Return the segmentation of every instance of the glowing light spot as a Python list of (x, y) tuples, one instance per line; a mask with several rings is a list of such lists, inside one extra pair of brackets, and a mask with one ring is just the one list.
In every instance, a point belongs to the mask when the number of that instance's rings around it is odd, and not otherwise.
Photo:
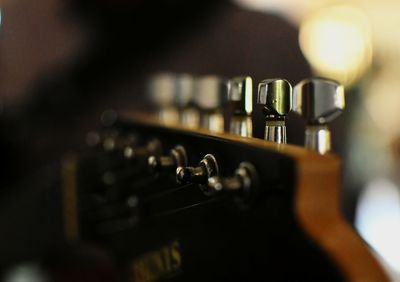
[(349, 85), (353, 83), (367, 70), (371, 63), (372, 57), (372, 50), (371, 35), (367, 19), (361, 11), (355, 8), (348, 6), (335, 6), (327, 8), (321, 10), (307, 18), (301, 25), (300, 29), (299, 40), (302, 51), (312, 66), (319, 75), (326, 76), (337, 80), (345, 85)]

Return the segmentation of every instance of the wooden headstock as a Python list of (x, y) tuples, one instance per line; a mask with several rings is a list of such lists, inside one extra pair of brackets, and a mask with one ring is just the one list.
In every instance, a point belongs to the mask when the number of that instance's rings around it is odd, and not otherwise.
[[(387, 281), (386, 276), (364, 243), (340, 214), (338, 203), (340, 183), (340, 161), (332, 153), (322, 154), (299, 147), (225, 133), (218, 133), (176, 125), (168, 126), (162, 124), (156, 119), (142, 114), (122, 114), (111, 128), (104, 129), (98, 145), (78, 155), (65, 158), (63, 169), (64, 173), (65, 227), (70, 240), (81, 240), (94, 242), (113, 253), (125, 278), (130, 281), (347, 281)], [(103, 149), (104, 142), (114, 142), (109, 151)], [(176, 177), (186, 167), (188, 176)]]

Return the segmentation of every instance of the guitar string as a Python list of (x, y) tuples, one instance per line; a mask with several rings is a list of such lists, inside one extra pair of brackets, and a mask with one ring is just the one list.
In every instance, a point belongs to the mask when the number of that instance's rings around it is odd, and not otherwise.
[[(140, 220), (135, 218), (131, 216), (131, 217), (113, 219), (108, 221), (102, 222), (96, 225), (95, 229), (100, 232), (104, 234), (104, 233), (108, 233), (108, 234), (126, 230), (127, 229), (133, 228), (136, 224), (140, 222)], [(182, 207), (158, 213), (151, 216), (145, 218), (144, 221), (150, 220), (154, 218), (158, 218), (168, 216), (182, 212), (190, 209), (207, 205), (217, 202), (217, 198), (213, 198), (208, 200)]]
[(205, 200), (197, 203), (182, 207), (161, 212), (157, 214), (155, 214), (151, 217), (160, 217), (167, 216), (181, 212), (185, 211), (189, 209), (198, 207), (217, 202), (220, 199), (214, 198), (210, 198), (212, 199)]

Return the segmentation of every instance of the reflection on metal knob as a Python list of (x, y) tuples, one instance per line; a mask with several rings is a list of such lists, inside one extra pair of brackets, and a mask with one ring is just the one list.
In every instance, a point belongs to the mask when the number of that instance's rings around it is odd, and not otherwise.
[(203, 184), (203, 185), (207, 184), (208, 178), (218, 175), (219, 171), (217, 162), (214, 156), (208, 153), (200, 162), (197, 167), (178, 167), (176, 171), (176, 178), (178, 183), (183, 184), (190, 183)]
[(286, 143), (287, 141), (286, 134), (285, 117), (291, 109), (292, 105), (292, 86), (286, 79), (267, 79), (259, 83), (257, 101), (259, 105), (263, 106), (263, 111), (266, 119), (265, 134), (265, 140), (281, 143)]
[(232, 107), (232, 115), (230, 123), (230, 131), (231, 133), (246, 137), (252, 137), (252, 125), (251, 116), (253, 108), (253, 99), (252, 78), (248, 76), (244, 76), (242, 77), (236, 77), (231, 79), (228, 84), (228, 99)]
[(294, 111), (304, 117), (307, 123), (305, 137), (305, 146), (310, 149), (315, 150), (322, 154), (329, 152), (331, 149), (331, 135), (327, 124), (338, 116), (343, 110), (345, 106), (344, 87), (337, 82), (329, 79), (321, 78), (310, 78), (302, 81), (297, 84), (294, 90)]
[(160, 121), (166, 124), (176, 124), (178, 121), (178, 112), (174, 104), (175, 100), (175, 96), (176, 86), (175, 75), (171, 73), (158, 73), (151, 77), (148, 84), (148, 95), (150, 99), (153, 103), (158, 109), (158, 114)]
[(217, 176), (212, 177), (208, 179), (208, 186), (211, 192), (218, 193), (228, 193), (233, 194), (240, 203), (250, 203), (252, 197), (258, 185), (258, 178), (256, 170), (254, 166), (250, 163), (246, 162), (242, 162), (236, 170), (233, 176), (224, 178)]
[(152, 172), (157, 173), (163, 171), (175, 171), (177, 167), (183, 167), (187, 166), (187, 156), (186, 151), (183, 146), (178, 145), (171, 150), (169, 156), (159, 156), (153, 155), (148, 158), (148, 163), (150, 168)]
[(147, 159), (150, 155), (154, 155), (157, 156), (161, 155), (162, 151), (162, 147), (161, 142), (157, 139), (151, 139), (145, 146), (141, 147), (129, 146), (125, 146), (123, 154), (125, 159), (132, 161), (145, 158)]
[(264, 107), (264, 111), (266, 115), (270, 115), (274, 117), (283, 117), (288, 114), (291, 109), (292, 105), (292, 86), (287, 80), (283, 79), (267, 79), (260, 82), (258, 90), (257, 103)]
[(345, 106), (344, 87), (337, 82), (332, 80), (321, 78), (310, 78), (302, 81), (297, 84), (294, 89), (293, 110), (305, 118), (308, 124), (312, 124), (316, 125), (321, 124), (325, 124), (336, 118), (343, 110)]
[(199, 108), (203, 110), (203, 116), (201, 122), (201, 127), (216, 132), (224, 132), (224, 121), (221, 109), (227, 100), (227, 84), (226, 80), (217, 76), (204, 76), (198, 78), (195, 83), (195, 101)]

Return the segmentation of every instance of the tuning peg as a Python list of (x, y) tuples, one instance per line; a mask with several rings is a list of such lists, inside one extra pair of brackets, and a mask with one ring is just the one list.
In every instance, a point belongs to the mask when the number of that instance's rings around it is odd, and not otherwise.
[(292, 86), (286, 79), (267, 79), (260, 82), (258, 88), (257, 103), (263, 106), (263, 111), (266, 119), (265, 134), (265, 140), (281, 143), (287, 143), (285, 117), (291, 109), (292, 105)]
[(257, 172), (254, 166), (250, 163), (246, 162), (242, 162), (236, 170), (233, 176), (223, 178), (219, 176), (213, 176), (208, 179), (208, 186), (211, 191), (215, 193), (223, 193), (223, 192), (235, 194), (243, 202), (249, 200), (254, 191), (258, 185), (258, 179)]
[(176, 79), (175, 75), (171, 73), (159, 73), (151, 77), (149, 81), (148, 90), (149, 97), (152, 102), (157, 106), (158, 110), (158, 114), (160, 121), (166, 124), (176, 124), (179, 120), (179, 116), (178, 111), (175, 105)]
[(195, 100), (197, 104), (203, 111), (203, 116), (201, 122), (201, 127), (209, 130), (215, 132), (224, 132), (224, 118), (221, 110), (223, 106), (227, 100), (227, 84), (226, 80), (221, 78), (217, 76), (205, 76), (197, 79), (195, 83)]
[(305, 146), (310, 149), (316, 150), (321, 154), (331, 151), (331, 134), (327, 124), (336, 118), (343, 110), (345, 106), (344, 87), (337, 82), (333, 80), (322, 78), (310, 78), (300, 82), (295, 86), (294, 93), (294, 98), (293, 109), (305, 119), (307, 123), (305, 137)]
[(187, 166), (187, 156), (186, 151), (184, 147), (180, 145), (178, 145), (171, 150), (168, 156), (157, 156), (153, 155), (148, 158), (148, 163), (150, 168), (152, 172), (157, 173), (163, 171), (167, 171), (176, 170), (177, 167), (183, 167)]
[(181, 74), (176, 76), (175, 87), (175, 103), (178, 108), (179, 112), (179, 117), (180, 123), (184, 126), (191, 128), (197, 128), (200, 123), (200, 115), (198, 110), (195, 106), (194, 99), (194, 79), (191, 75), (187, 74)]
[(232, 117), (230, 123), (230, 131), (231, 133), (246, 137), (252, 137), (252, 123), (251, 116), (253, 108), (253, 99), (252, 78), (248, 76), (244, 76), (242, 77), (236, 77), (231, 79), (228, 84), (228, 100), (232, 107)]
[(200, 162), (197, 167), (183, 167), (181, 166), (177, 168), (176, 173), (176, 178), (178, 183), (183, 184), (191, 183), (200, 184), (206, 185), (209, 178), (218, 175), (219, 171), (218, 165), (216, 160), (214, 156), (208, 153)]
[(124, 158), (128, 160), (135, 160), (147, 158), (152, 155), (157, 156), (161, 155), (162, 151), (162, 147), (161, 142), (157, 139), (151, 139), (146, 145), (142, 147), (128, 146), (125, 147), (123, 153)]
[(97, 147), (103, 145), (104, 149), (108, 151), (114, 149), (119, 133), (114, 126), (117, 123), (118, 115), (116, 111), (112, 109), (107, 109), (101, 113), (99, 120), (101, 125), (101, 130), (95, 131), (89, 131), (86, 136), (86, 144), (90, 147)]

